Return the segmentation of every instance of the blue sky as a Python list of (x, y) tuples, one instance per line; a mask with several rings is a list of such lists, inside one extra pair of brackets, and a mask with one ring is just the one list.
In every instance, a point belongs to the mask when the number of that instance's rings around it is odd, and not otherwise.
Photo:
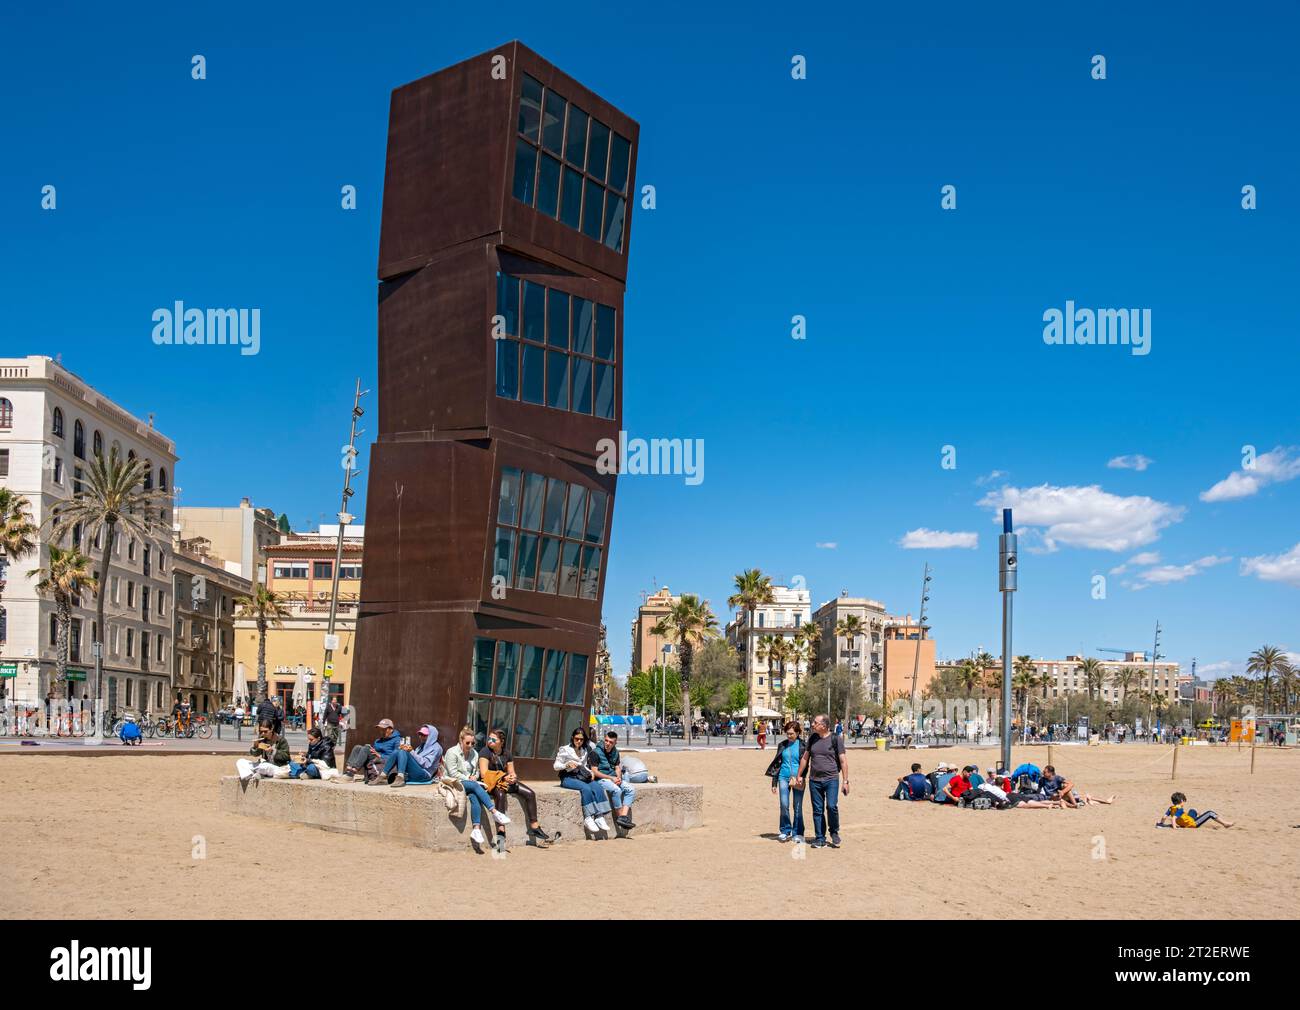
[[(514, 37), (522, 40), (641, 122), (638, 183), (657, 187), (657, 209), (635, 211), (625, 329), (625, 425), (632, 436), (704, 439), (705, 482), (641, 475), (620, 482), (604, 607), (616, 672), (627, 670), (630, 619), (655, 582), (706, 596), (721, 614), (734, 572), (753, 565), (788, 579), (802, 574), (817, 605), (845, 589), (915, 613), (923, 563), (936, 569), (930, 611), (941, 656), (999, 647), (995, 506), (1013, 500), (1025, 534), (1015, 651), (1041, 655), (1148, 646), (1156, 618), (1170, 658), (1227, 673), (1264, 642), (1300, 651), (1300, 522), (1297, 265), (1297, 12), (1291, 5), (1080, 6), (929, 4), (909, 10), (793, 5), (301, 5), (54, 6), (5, 12), (0, 48), (6, 143), (0, 165), (0, 266), (5, 288), (2, 354), (62, 354), (65, 365), (178, 441), (184, 504), (234, 503), (244, 494), (308, 527), (335, 510), (352, 382), (375, 383), (375, 270), (389, 90)], [(262, 307), (262, 352), (246, 358), (224, 348), (155, 348), (149, 314), (179, 297), (191, 304)], [(1076, 305), (1151, 309), (1152, 351), (1044, 344), (1043, 312)], [(916, 529), (978, 535), (978, 548), (904, 549), (903, 536)], [(1242, 466), (1242, 446), (1254, 445), (1263, 462), (1207, 495)], [(357, 186), (358, 210), (339, 209), (341, 185)], [(941, 186), (957, 187), (957, 210), (940, 210)], [(57, 211), (40, 209), (42, 186), (57, 186)], [(207, 80), (190, 79), (193, 54), (207, 57)], [(1152, 461), (1141, 470), (1107, 465), (1134, 454)], [(1242, 210), (1242, 186), (1257, 186), (1258, 210)], [(807, 317), (807, 340), (790, 339), (793, 315)], [(793, 55), (807, 57), (807, 80), (790, 78)], [(1106, 56), (1106, 80), (1091, 78), (1092, 55)], [(1106, 599), (1093, 599), (1093, 575), (1108, 577)], [(956, 447), (956, 469), (941, 467), (943, 446)]]

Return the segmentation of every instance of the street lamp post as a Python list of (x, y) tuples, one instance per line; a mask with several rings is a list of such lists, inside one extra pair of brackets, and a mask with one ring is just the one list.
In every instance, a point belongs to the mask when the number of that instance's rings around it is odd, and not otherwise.
[(1001, 754), (1002, 768), (1004, 772), (1011, 768), (1012, 654), (1012, 594), (1017, 590), (1017, 536), (1013, 533), (1012, 510), (1006, 507), (1003, 511), (1003, 531), (999, 543), (1000, 567), (1000, 587), (1003, 597), (1003, 609), (1002, 664), (1003, 668)]
[(660, 677), (661, 683), (661, 699), (660, 716), (662, 720), (665, 731), (667, 731), (668, 723), (666, 713), (666, 677), (668, 665), (668, 657), (672, 650), (672, 645), (666, 642), (662, 648), (663, 659), (661, 663)]

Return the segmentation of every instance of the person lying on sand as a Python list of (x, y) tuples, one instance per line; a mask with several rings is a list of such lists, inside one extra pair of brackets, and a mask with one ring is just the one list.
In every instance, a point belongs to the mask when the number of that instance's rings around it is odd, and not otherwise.
[[(1183, 828), (1198, 828), (1209, 823), (1226, 828), (1232, 827), (1234, 822), (1226, 821), (1219, 817), (1212, 809), (1199, 813), (1195, 810), (1187, 807), (1187, 797), (1181, 792), (1176, 792), (1171, 795), (1171, 805), (1157, 823), (1157, 827), (1169, 826)], [(1172, 824), (1166, 823), (1172, 820)]]

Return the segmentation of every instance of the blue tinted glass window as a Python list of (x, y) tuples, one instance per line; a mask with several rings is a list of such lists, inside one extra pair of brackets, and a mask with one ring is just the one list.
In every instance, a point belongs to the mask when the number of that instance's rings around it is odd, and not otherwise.
[(569, 356), (561, 352), (547, 351), (547, 391), (546, 406), (563, 410), (568, 410), (569, 380)]
[(615, 377), (614, 366), (608, 364), (596, 363), (595, 368), (595, 416), (611, 419), (615, 416)]
[(547, 93), (545, 98), (541, 139), (543, 147), (559, 155), (562, 150), (564, 134), (565, 99), (561, 96), (552, 91)]
[(524, 645), (523, 650), (520, 674), (520, 686), (519, 695), (520, 699), (536, 700), (540, 694), (544, 650), (536, 646)]
[(520, 525), (525, 529), (535, 530), (539, 529), (542, 515), (542, 507), (545, 489), (545, 478), (529, 472), (525, 477), (525, 486), (521, 521)]
[(584, 167), (587, 133), (588, 115), (576, 106), (570, 105), (566, 133), (565, 156), (566, 160), (580, 169)]
[(472, 693), (491, 694), (491, 689), (494, 656), (495, 640), (478, 637), (475, 641), (474, 657), (472, 666), (471, 689)]
[(519, 335), (519, 279), (499, 272), (497, 276), (497, 301), (496, 314), (502, 316), (504, 320), (504, 333), (511, 335)]
[(585, 530), (588, 490), (578, 485), (573, 485), (570, 489), (565, 527), (565, 536), (573, 539), (582, 539)]
[(519, 343), (509, 339), (501, 339), (494, 342), (496, 346), (496, 392), (498, 396), (510, 399), (517, 399), (518, 395)]
[(583, 547), (583, 569), (581, 579), (580, 594), (583, 599), (596, 599), (599, 585), (602, 549), (598, 547)]
[(559, 534), (562, 529), (565, 511), (565, 502), (567, 486), (565, 482), (556, 478), (550, 478), (548, 482), (547, 497), (542, 526), (543, 532)]
[(593, 119), (590, 126), (590, 137), (588, 147), (588, 155), (586, 167), (588, 174), (602, 182), (607, 178), (607, 164), (610, 134), (610, 129), (597, 120)]
[(560, 213), (560, 220), (567, 226), (573, 229), (578, 229), (580, 222), (583, 177), (576, 171), (566, 167), (564, 173)]
[(565, 686), (565, 678), (568, 656), (565, 652), (557, 650), (548, 650), (545, 660), (543, 688), (543, 700), (550, 702), (561, 702)]
[[(535, 738), (535, 725), (538, 706), (533, 704), (520, 704), (516, 706), (515, 724), (511, 737), (510, 747), (512, 755), (518, 758), (530, 758), (534, 756)], [(549, 758), (551, 755), (542, 755)]]
[[(606, 202), (603, 241), (607, 247), (617, 252), (621, 252), (624, 226), (625, 202), (623, 198), (609, 191), (606, 195)], [(539, 207), (541, 198), (539, 194)]]
[(554, 594), (556, 590), (558, 581), (558, 568), (561, 542), (557, 539), (549, 537), (543, 537), (540, 544), (536, 592)]
[(549, 759), (555, 755), (560, 742), (560, 733), (561, 709), (553, 706), (544, 706), (541, 711), (540, 721), (536, 738), (536, 756)]
[(523, 298), (523, 335), (525, 339), (540, 343), (544, 341), (545, 303), (545, 288), (530, 281), (524, 281)]
[(558, 595), (570, 597), (576, 597), (578, 592), (580, 569), (580, 544), (572, 542), (565, 542), (563, 546)]
[(593, 303), (585, 299), (575, 297), (573, 304), (573, 333), (572, 348), (576, 353), (591, 355), (592, 349)]
[(614, 356), (616, 321), (616, 314), (613, 307), (597, 303), (596, 310), (595, 356), (604, 360), (613, 360)]
[(494, 693), (499, 696), (508, 697), (513, 697), (516, 689), (519, 654), (523, 649), (515, 643), (500, 641), (498, 647)]
[(538, 140), (538, 131), (541, 119), (542, 85), (530, 76), (524, 74), (522, 84), (519, 110), (518, 131), (534, 141)]
[(539, 346), (523, 343), (523, 370), (521, 388), (521, 399), (526, 403), (539, 404), (544, 403), (544, 349)]
[(585, 183), (585, 193), (582, 223), (582, 232), (590, 238), (599, 241), (601, 237), (604, 189), (599, 185), (589, 179)]
[(620, 192), (626, 192), (630, 155), (630, 142), (616, 133), (611, 138), (611, 148), (608, 183), (611, 188)]
[(521, 533), (519, 539), (519, 554), (517, 564), (515, 582), (515, 588), (528, 591), (534, 591), (536, 576), (536, 558), (538, 537), (533, 534)]
[(548, 345), (568, 349), (570, 321), (569, 317), (570, 295), (554, 289), (549, 289), (547, 295), (547, 303)]
[(500, 576), (503, 580), (503, 585), (508, 587), (511, 583), (512, 569), (514, 556), (515, 536), (515, 531), (499, 527), (497, 530), (493, 564), (493, 578)]
[(501, 473), (499, 496), (498, 521), (513, 526), (518, 525), (519, 503), (522, 480), (522, 472), (516, 467), (503, 467)]
[(560, 162), (546, 154), (541, 154), (537, 184), (537, 210), (548, 217), (555, 218), (559, 204)]
[(603, 539), (607, 498), (606, 492), (593, 489), (590, 493), (590, 506), (585, 538), (589, 543), (600, 543)]
[(566, 705), (582, 705), (585, 699), (588, 663), (588, 656), (573, 654), (569, 658), (569, 667), (564, 700)]
[(573, 375), (572, 400), (572, 408), (574, 412), (591, 415), (592, 411), (592, 362), (585, 358), (573, 358), (571, 370)]
[(513, 189), (513, 194), (516, 199), (531, 206), (534, 200), (535, 188), (534, 184), (535, 166), (538, 151), (522, 139), (517, 140)]

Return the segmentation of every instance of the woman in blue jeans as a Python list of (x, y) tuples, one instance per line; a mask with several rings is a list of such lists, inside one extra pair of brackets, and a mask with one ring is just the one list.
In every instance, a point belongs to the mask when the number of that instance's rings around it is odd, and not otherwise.
[[(793, 839), (800, 844), (804, 841), (803, 801), (805, 789), (792, 787), (791, 783), (798, 778), (798, 772), (803, 749), (800, 725), (794, 721), (789, 721), (784, 724), (785, 739), (779, 744), (776, 755), (767, 770), (767, 775), (772, 779), (772, 794), (779, 794), (780, 808), (779, 841), (786, 842)], [(790, 812), (793, 803), (793, 819)]]
[(443, 749), (438, 742), (438, 730), (431, 724), (425, 724), (410, 744), (401, 744), (385, 761), (384, 769), (390, 787), (402, 787), (408, 783), (419, 784), (431, 782), (436, 774), (442, 761)]
[(458, 746), (451, 749), (445, 756), (443, 777), (456, 780), (463, 788), (469, 801), (470, 815), (473, 826), (470, 836), (477, 850), (487, 840), (481, 828), (482, 809), (488, 810), (498, 825), (510, 824), (510, 818), (498, 810), (479, 779), (480, 769), (477, 752), (474, 745), (476, 739), (474, 730), (466, 725), (460, 732)]
[(559, 748), (553, 766), (560, 777), (560, 784), (564, 788), (580, 791), (584, 818), (584, 825), (590, 834), (608, 833), (610, 829), (603, 816), (611, 813), (609, 794), (597, 783), (592, 780), (589, 765), (592, 755), (592, 748), (585, 728), (576, 728), (572, 734), (570, 744)]

